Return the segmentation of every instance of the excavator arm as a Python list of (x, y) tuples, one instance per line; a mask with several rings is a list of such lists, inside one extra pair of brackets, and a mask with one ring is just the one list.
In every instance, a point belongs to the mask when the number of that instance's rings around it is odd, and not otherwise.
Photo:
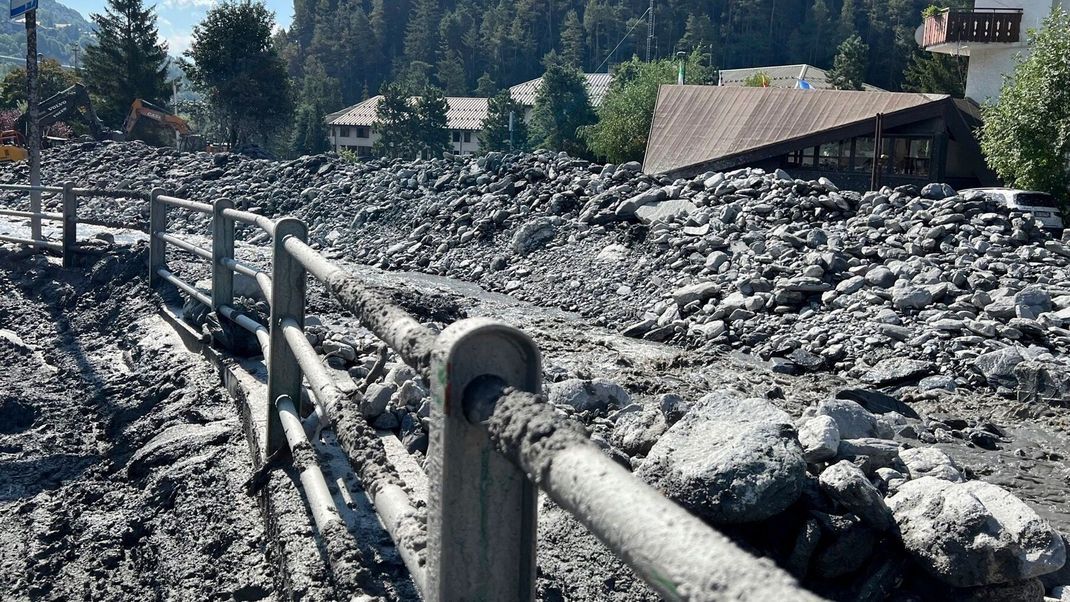
[(147, 118), (163, 126), (171, 128), (179, 134), (184, 136), (190, 134), (192, 130), (188, 123), (183, 119), (159, 107), (141, 99), (136, 99), (131, 106), (131, 110), (124, 123), (124, 132), (128, 135), (132, 132), (141, 118)]
[[(79, 82), (72, 86), (40, 102), (38, 111), (38, 124), (42, 131), (49, 126), (61, 121), (70, 121), (74, 116), (86, 123), (92, 136), (97, 140), (104, 140), (109, 138), (108, 134), (95, 113), (88, 93), (84, 85)], [(17, 130), (25, 132), (28, 115), (24, 114), (19, 117), (17, 124)]]

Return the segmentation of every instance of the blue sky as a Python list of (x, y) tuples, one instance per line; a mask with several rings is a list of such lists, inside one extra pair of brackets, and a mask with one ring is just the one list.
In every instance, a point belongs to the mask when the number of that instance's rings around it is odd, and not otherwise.
[[(161, 0), (157, 2), (146, 0), (145, 5), (156, 5), (160, 36), (167, 41), (170, 53), (177, 56), (189, 47), (192, 28), (202, 20), (207, 11), (215, 4), (217, 0)], [(267, 7), (275, 13), (277, 26), (288, 27), (292, 19), (293, 7), (292, 0), (266, 0)], [(106, 0), (58, 0), (63, 4), (80, 12), (88, 20), (91, 13), (103, 12)]]

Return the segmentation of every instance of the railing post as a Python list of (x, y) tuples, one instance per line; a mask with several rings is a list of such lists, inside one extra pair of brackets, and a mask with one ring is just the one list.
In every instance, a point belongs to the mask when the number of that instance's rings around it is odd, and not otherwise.
[(149, 240), (149, 282), (150, 288), (160, 281), (157, 271), (165, 265), (165, 259), (166, 243), (157, 237), (157, 234), (166, 232), (167, 224), (167, 206), (156, 199), (163, 193), (163, 189), (155, 188), (150, 191), (149, 201), (150, 207)]
[(302, 375), (299, 365), (285, 338), (281, 324), (284, 319), (291, 318), (303, 329), (306, 279), (304, 267), (289, 254), (284, 245), (287, 238), (294, 237), (305, 242), (307, 235), (306, 225), (301, 221), (290, 217), (278, 220), (275, 227), (272, 260), (272, 297), (271, 302), (268, 371), (268, 420), (266, 438), (266, 454), (269, 456), (279, 449), (286, 446), (286, 441), (275, 403), (279, 397), (285, 395), (294, 400), (301, 400)]
[(223, 211), (234, 206), (233, 200), (221, 198), (215, 201), (213, 207), (213, 234), (212, 243), (213, 259), (212, 282), (212, 296), (213, 310), (218, 313), (220, 305), (232, 305), (234, 273), (223, 264), (223, 258), (234, 258), (234, 244), (235, 226), (234, 221), (224, 216)]
[(74, 250), (77, 238), (77, 197), (74, 192), (74, 184), (68, 181), (63, 183), (62, 202), (62, 266), (67, 269), (74, 266)]
[(431, 366), (433, 399), (428, 460), (430, 486), (428, 522), (428, 585), (425, 599), (441, 601), (462, 600), (530, 600), (534, 597), (537, 491), (524, 473), (495, 451), (484, 427), (466, 418), (466, 405), (474, 407), (477, 389), (510, 386), (537, 394), (542, 380), (540, 353), (531, 339), (520, 330), (488, 319), (477, 318), (458, 321), (445, 329), (436, 341)]

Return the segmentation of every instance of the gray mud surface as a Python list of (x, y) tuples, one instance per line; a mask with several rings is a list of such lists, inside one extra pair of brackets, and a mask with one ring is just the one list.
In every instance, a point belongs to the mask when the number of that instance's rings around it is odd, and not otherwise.
[(123, 252), (106, 256), (92, 266), (63, 271), (40, 255), (0, 247), (0, 545), (0, 600), (256, 600), (273, 598), (274, 568), (267, 556), (262, 520), (254, 498), (245, 496), (241, 486), (251, 471), (248, 448), (235, 407), (207, 363), (187, 353), (154, 313), (154, 303), (145, 282), (142, 253)]

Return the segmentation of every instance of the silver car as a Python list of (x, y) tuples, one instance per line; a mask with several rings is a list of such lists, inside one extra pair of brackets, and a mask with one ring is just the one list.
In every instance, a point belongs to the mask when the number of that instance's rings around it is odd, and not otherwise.
[(1046, 229), (1061, 232), (1064, 226), (1061, 216), (1057, 199), (1048, 193), (1007, 188), (988, 187), (967, 189), (959, 191), (960, 196), (975, 192), (983, 193), (991, 199), (1005, 204), (1008, 208), (1031, 213), (1042, 225)]

